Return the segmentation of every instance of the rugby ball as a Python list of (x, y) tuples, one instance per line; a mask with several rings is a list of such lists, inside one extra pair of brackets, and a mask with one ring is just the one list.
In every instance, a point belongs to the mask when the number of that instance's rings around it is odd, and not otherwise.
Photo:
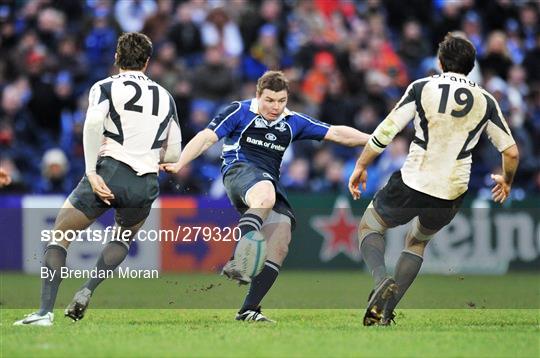
[(238, 271), (244, 275), (252, 278), (258, 275), (261, 271), (264, 265), (266, 258), (266, 242), (263, 235), (257, 231), (252, 231), (241, 237), (238, 242), (234, 252), (234, 256), (235, 266)]

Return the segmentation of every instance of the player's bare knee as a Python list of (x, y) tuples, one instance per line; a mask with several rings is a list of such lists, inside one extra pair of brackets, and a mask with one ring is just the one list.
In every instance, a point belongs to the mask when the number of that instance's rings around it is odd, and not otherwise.
[(438, 231), (434, 230), (428, 229), (421, 225), (420, 221), (418, 217), (413, 220), (411, 228), (407, 236), (406, 247), (420, 246), (425, 248), (434, 235)]
[(430, 241), (431, 240), (419, 240), (412, 236), (408, 236), (406, 242), (405, 246), (407, 250), (412, 250), (416, 248), (421, 249), (423, 251)]
[(276, 199), (274, 193), (270, 193), (266, 195), (262, 199), (260, 203), (260, 207), (264, 209), (271, 209), (274, 207)]
[(253, 209), (272, 209), (275, 203), (276, 199), (275, 188), (271, 181), (265, 180), (257, 183), (247, 191), (245, 198), (245, 201), (248, 206)]
[(47, 247), (57, 245), (55, 246), (60, 246), (67, 250), (69, 247), (72, 241), (72, 240), (59, 239), (55, 239), (54, 236), (56, 235), (53, 235), (53, 241), (49, 242), (47, 245)]
[(382, 220), (376, 212), (371, 203), (364, 213), (360, 222), (358, 230), (359, 244), (360, 245), (365, 237), (373, 233), (384, 235), (387, 229), (386, 225), (382, 223)]
[(271, 210), (274, 207), (276, 198), (275, 199), (275, 194), (272, 190), (272, 192), (264, 193), (259, 194), (259, 195), (251, 200), (249, 204), (250, 204), (250, 208), (257, 209), (267, 210)]
[(120, 227), (121, 232), (120, 234), (122, 238), (124, 238), (128, 245), (132, 242), (136, 234), (144, 224), (146, 220), (146, 218), (136, 224), (128, 227)]

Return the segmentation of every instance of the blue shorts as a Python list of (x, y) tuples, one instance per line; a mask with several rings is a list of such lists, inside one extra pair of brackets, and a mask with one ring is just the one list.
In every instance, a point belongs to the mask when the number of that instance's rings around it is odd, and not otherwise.
[(226, 172), (223, 177), (224, 185), (228, 196), (233, 206), (242, 214), (248, 209), (245, 199), (246, 193), (257, 183), (261, 181), (267, 180), (273, 183), (276, 194), (276, 201), (273, 210), (281, 214), (288, 216), (291, 220), (291, 226), (294, 231), (296, 223), (295, 215), (284, 190), (278, 180), (268, 173), (249, 163), (241, 162), (232, 165)]

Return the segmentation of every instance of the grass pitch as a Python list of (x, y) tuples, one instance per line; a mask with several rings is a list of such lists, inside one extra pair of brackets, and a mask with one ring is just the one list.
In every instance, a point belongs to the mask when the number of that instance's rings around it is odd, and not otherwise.
[(87, 315), (82, 321), (74, 323), (63, 317), (63, 309), (82, 280), (67, 280), (61, 285), (54, 327), (13, 327), (12, 322), (36, 308), (39, 296), (39, 281), (36, 277), (17, 274), (2, 274), (0, 284), (0, 357), (61, 356), (123, 357), (166, 356), (292, 356), (343, 357), (347, 356), (514, 357), (540, 357), (540, 289), (536, 275), (517, 274), (497, 277), (420, 276), (403, 303), (404, 309), (398, 309), (397, 324), (391, 327), (363, 327), (361, 323), (366, 297), (370, 287), (370, 277), (350, 272), (284, 272), (265, 301), (264, 313), (279, 322), (274, 325), (237, 322), (233, 320), (236, 307), (241, 301), (246, 290), (213, 275), (176, 275), (164, 276), (158, 280), (111, 280), (103, 284), (96, 293)]

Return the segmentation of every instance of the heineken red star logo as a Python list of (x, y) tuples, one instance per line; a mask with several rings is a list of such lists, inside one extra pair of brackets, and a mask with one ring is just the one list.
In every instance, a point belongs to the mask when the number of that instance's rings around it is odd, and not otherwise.
[(311, 226), (323, 236), (324, 240), (320, 253), (320, 259), (324, 262), (330, 261), (340, 253), (344, 254), (354, 261), (360, 261), (360, 255), (359, 251), (357, 233), (359, 218), (355, 218), (352, 214), (349, 202), (345, 197), (341, 196), (336, 199), (332, 213), (328, 216), (317, 216), (311, 219)]

